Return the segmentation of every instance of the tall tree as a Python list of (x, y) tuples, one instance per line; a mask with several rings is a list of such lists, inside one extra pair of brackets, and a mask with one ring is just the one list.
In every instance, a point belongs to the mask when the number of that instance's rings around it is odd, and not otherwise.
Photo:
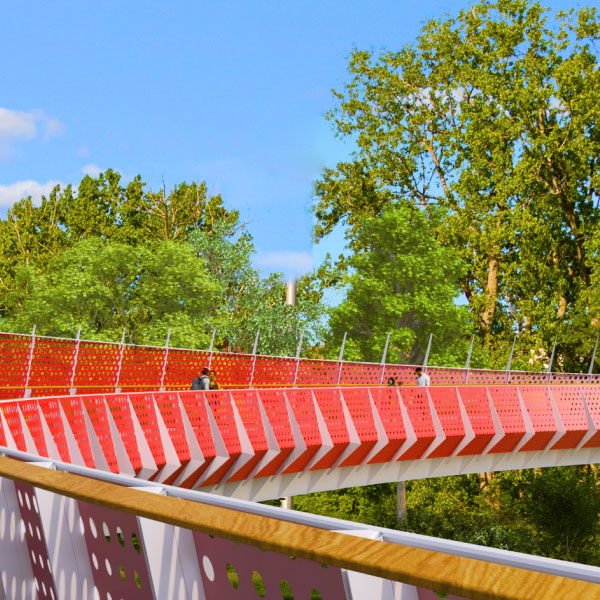
[[(600, 71), (595, 43), (600, 40), (600, 25), (594, 9), (584, 8), (548, 19), (548, 11), (530, 0), (484, 0), (452, 18), (427, 22), (415, 43), (399, 50), (379, 53), (355, 50), (348, 65), (351, 79), (343, 91), (335, 93), (340, 106), (330, 114), (337, 134), (357, 141), (353, 160), (326, 171), (316, 185), (317, 238), (327, 234), (339, 221), (355, 228), (365, 214), (378, 214), (387, 205), (408, 197), (427, 214), (433, 205), (447, 211), (435, 234), (440, 242), (453, 248), (470, 265), (461, 281), (473, 318), (488, 348), (512, 335), (514, 330), (530, 333), (538, 347), (546, 348), (561, 327), (575, 322), (580, 292), (588, 286), (596, 257), (586, 252), (586, 241), (597, 234), (600, 221), (598, 155), (600, 149), (599, 118)], [(572, 345), (562, 350), (575, 364), (581, 356), (581, 349)], [(587, 325), (599, 329), (600, 323), (587, 320)]]

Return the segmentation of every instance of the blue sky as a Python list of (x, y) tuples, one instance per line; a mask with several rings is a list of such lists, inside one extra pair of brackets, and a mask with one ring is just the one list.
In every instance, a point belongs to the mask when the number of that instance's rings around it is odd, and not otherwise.
[[(302, 272), (319, 263), (327, 250), (340, 251), (341, 236), (312, 248), (311, 187), (323, 168), (346, 158), (351, 148), (335, 138), (323, 114), (334, 106), (330, 88), (341, 88), (346, 80), (346, 60), (352, 48), (395, 49), (413, 41), (424, 21), (460, 10), (466, 2), (429, 0), (413, 3), (386, 0), (371, 2), (308, 0), (299, 2), (235, 1), (211, 2), (187, 1), (165, 2), (130, 0), (95, 2), (57, 0), (4, 3), (0, 27), (0, 215), (25, 192), (39, 197), (57, 182), (77, 184), (84, 175), (111, 167), (128, 179), (139, 173), (150, 186), (158, 189), (163, 180), (168, 188), (181, 181), (206, 180), (210, 193), (220, 192), (227, 206), (239, 209), (256, 241), (256, 264), (265, 271)], [(545, 0), (544, 4), (556, 9), (571, 7), (563, 0)]]

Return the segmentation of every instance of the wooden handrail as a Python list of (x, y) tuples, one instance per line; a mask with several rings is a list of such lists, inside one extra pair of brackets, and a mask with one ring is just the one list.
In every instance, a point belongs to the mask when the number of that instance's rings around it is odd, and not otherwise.
[(153, 494), (69, 473), (49, 469), (0, 456), (0, 476), (21, 482), (78, 500), (246, 544), (350, 570), (478, 600), (534, 600), (557, 597), (563, 600), (600, 599), (600, 586), (588, 582), (462, 557), (380, 541), (376, 541), (258, 515), (181, 499)]

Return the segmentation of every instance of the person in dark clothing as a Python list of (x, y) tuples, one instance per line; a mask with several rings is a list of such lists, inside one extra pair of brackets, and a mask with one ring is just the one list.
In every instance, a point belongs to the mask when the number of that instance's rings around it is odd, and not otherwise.
[(393, 377), (389, 377), (387, 380), (387, 386), (395, 386), (396, 384), (395, 378)]
[(208, 375), (209, 375), (210, 384), (209, 385), (209, 389), (212, 390), (219, 390), (220, 386), (217, 380), (217, 375), (215, 371), (214, 370), (210, 370)]
[(209, 370), (206, 366), (202, 369), (202, 373), (200, 377), (195, 377), (193, 380), (191, 390), (210, 390), (210, 385)]

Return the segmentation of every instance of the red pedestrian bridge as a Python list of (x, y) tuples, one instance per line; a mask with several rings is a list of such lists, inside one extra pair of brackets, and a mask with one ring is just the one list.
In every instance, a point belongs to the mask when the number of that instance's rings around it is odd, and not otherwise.
[[(594, 375), (429, 368), (431, 388), (414, 387), (414, 366), (270, 357), (147, 347), (0, 333), (0, 454), (0, 598), (197, 598), (341, 598), (433, 600), (435, 592), (455, 594), (449, 598), (599, 598), (600, 569), (309, 515), (255, 503), (283, 496), (366, 484), (475, 472), (600, 462), (600, 387)], [(190, 381), (207, 364), (217, 371), (223, 390), (206, 392), (188, 391)], [(391, 375), (404, 384), (394, 387), (380, 385)]]

